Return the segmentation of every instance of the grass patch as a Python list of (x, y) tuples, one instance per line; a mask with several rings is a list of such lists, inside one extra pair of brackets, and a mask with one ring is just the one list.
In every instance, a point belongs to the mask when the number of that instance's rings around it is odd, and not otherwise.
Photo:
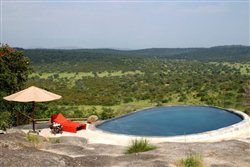
[(202, 157), (200, 154), (191, 154), (189, 155), (185, 158), (181, 159), (178, 165), (178, 167), (204, 167), (204, 165)]
[(41, 142), (38, 135), (34, 134), (28, 134), (27, 133), (26, 138), (29, 142), (33, 143), (33, 144), (35, 147), (38, 146), (39, 143)]
[(82, 139), (81, 141), (83, 145), (84, 143), (84, 145), (88, 143), (87, 139)]
[(151, 145), (148, 141), (149, 140), (143, 139), (135, 139), (134, 141), (133, 139), (130, 145), (125, 152), (127, 154), (135, 153), (144, 152), (156, 149), (156, 146)]

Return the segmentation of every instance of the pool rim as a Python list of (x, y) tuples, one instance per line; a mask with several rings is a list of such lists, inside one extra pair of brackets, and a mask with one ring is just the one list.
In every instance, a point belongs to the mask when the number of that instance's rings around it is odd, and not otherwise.
[[(201, 136), (202, 137), (204, 135), (213, 135), (214, 133), (230, 131), (234, 132), (236, 128), (237, 131), (241, 126), (242, 124), (247, 125), (250, 127), (250, 118), (248, 115), (241, 111), (234, 109), (228, 109), (216, 106), (206, 105), (164, 105), (162, 106), (155, 106), (147, 107), (140, 109), (134, 111), (111, 119), (101, 121), (94, 124), (93, 123), (92, 130), (93, 130), (113, 135), (124, 136), (134, 138), (145, 138), (152, 139), (157, 138), (162, 139), (181, 138), (185, 138), (185, 141), (187, 137)], [(189, 107), (187, 106), (200, 107), (207, 107), (211, 108), (220, 109), (231, 113), (234, 114), (242, 119), (242, 120), (238, 122), (231, 125), (216, 129), (198, 133), (188, 134), (179, 135), (169, 136), (146, 136), (140, 135), (142, 136), (136, 135), (120, 133), (117, 133), (108, 131), (98, 128), (98, 126), (102, 125), (102, 124), (128, 116), (134, 114), (138, 112), (143, 112), (144, 110), (156, 108), (165, 107), (175, 107), (177, 106), (184, 106)], [(250, 136), (250, 129), (248, 129), (247, 136)]]

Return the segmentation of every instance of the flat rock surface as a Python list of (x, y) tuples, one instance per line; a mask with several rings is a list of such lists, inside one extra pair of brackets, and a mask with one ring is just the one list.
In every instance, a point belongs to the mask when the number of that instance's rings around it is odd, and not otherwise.
[(100, 144), (86, 144), (84, 138), (70, 137), (62, 137), (53, 141), (48, 141), (41, 137), (39, 144), (35, 145), (29, 141), (27, 139), (25, 134), (20, 132), (12, 132), (14, 133), (2, 134), (0, 136), (0, 167), (29, 166), (88, 166), (136, 166), (147, 167), (174, 166), (182, 158), (191, 153), (198, 153), (202, 155), (206, 166), (217, 167), (246, 167), (250, 166), (250, 139), (235, 140), (212, 143), (165, 143), (157, 144), (157, 149), (155, 150), (137, 154), (129, 154), (131, 155), (124, 154), (126, 147)]

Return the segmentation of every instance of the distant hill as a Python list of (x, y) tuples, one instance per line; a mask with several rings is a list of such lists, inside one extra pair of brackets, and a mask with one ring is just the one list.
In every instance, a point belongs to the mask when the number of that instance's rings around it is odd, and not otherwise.
[(250, 61), (250, 46), (234, 45), (227, 45), (225, 46), (219, 46), (207, 48), (153, 48), (134, 50), (126, 50), (104, 49), (25, 49), (24, 51), (28, 57), (32, 59), (32, 63), (36, 64), (57, 62), (68, 61), (72, 62), (73, 61), (106, 61), (110, 59), (131, 58), (154, 58), (169, 59), (173, 60), (177, 59), (186, 60), (209, 61)]

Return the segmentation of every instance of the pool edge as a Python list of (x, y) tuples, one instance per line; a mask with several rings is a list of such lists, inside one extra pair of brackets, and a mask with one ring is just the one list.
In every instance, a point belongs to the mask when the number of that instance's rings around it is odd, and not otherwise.
[(118, 119), (141, 111), (146, 109), (155, 108), (153, 107), (148, 107), (134, 111), (130, 113), (111, 119), (102, 122), (98, 124), (92, 125), (91, 130), (98, 132), (103, 133), (114, 136), (114, 137), (117, 136), (129, 139), (145, 138), (149, 140), (153, 143), (170, 142), (216, 142), (226, 140), (231, 140), (241, 138), (245, 138), (250, 137), (250, 117), (246, 114), (241, 111), (234, 109), (226, 109), (221, 107), (206, 105), (165, 105), (168, 106), (194, 106), (209, 107), (221, 109), (232, 113), (242, 118), (242, 121), (239, 122), (229, 126), (210, 131), (199, 133), (186, 135), (166, 136), (140, 136), (125, 134), (114, 133), (100, 129), (96, 126), (103, 124), (103, 123)]

